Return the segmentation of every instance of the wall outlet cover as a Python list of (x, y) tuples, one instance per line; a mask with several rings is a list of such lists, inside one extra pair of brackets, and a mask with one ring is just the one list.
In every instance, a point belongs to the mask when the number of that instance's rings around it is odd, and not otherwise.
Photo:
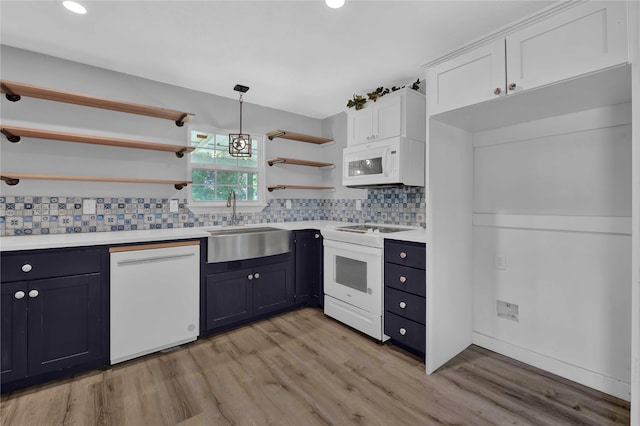
[(356, 210), (361, 211), (362, 209), (362, 200), (358, 199), (356, 199), (355, 206)]
[(506, 270), (507, 268), (507, 256), (503, 254), (497, 254), (495, 257), (495, 267), (498, 269), (502, 270)]
[(497, 316), (501, 318), (512, 320), (519, 323), (519, 305), (510, 303), (503, 301), (497, 300)]
[(292, 204), (291, 200), (286, 200), (286, 209), (290, 209), (292, 208)]
[(96, 209), (97, 201), (94, 199), (84, 199), (82, 204), (83, 208), (83, 214), (94, 214), (96, 213)]
[(171, 199), (170, 202), (170, 212), (174, 213), (178, 212), (179, 208), (179, 203), (177, 199)]

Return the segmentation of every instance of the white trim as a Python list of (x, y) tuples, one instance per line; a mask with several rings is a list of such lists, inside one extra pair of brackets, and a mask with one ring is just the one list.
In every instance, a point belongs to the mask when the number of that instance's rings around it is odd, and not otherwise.
[(629, 383), (601, 374), (597, 372), (588, 370), (572, 364), (496, 339), (474, 331), (472, 334), (473, 344), (517, 360), (552, 373), (565, 378), (625, 400), (629, 401), (631, 388)]
[(631, 217), (574, 216), (534, 215), (473, 213), (473, 226), (525, 229), (576, 232), (603, 233), (631, 235)]

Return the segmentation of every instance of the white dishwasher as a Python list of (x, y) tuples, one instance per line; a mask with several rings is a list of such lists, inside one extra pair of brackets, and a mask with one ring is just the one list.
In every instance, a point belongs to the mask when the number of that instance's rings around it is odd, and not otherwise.
[(199, 333), (199, 293), (200, 261), (198, 240), (157, 244), (117, 247), (110, 248), (110, 360), (113, 364), (195, 340)]

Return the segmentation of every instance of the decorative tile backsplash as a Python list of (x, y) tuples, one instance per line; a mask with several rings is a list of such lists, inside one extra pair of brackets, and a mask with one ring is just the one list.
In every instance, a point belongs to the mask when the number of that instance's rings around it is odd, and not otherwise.
[[(153, 198), (96, 198), (96, 214), (87, 215), (82, 213), (83, 197), (31, 197), (7, 196), (0, 198), (0, 236), (103, 232), (226, 225), (231, 218), (231, 211), (217, 214), (193, 214), (186, 206), (186, 200), (180, 200), (178, 213), (169, 212), (169, 199)], [(312, 220), (328, 220), (361, 223), (367, 222), (426, 227), (424, 188), (405, 187), (389, 189), (369, 189), (367, 199), (361, 201), (361, 210), (357, 210), (356, 199), (291, 199), (291, 209), (286, 208), (286, 198), (271, 200), (269, 206), (257, 213), (241, 213), (243, 224)]]

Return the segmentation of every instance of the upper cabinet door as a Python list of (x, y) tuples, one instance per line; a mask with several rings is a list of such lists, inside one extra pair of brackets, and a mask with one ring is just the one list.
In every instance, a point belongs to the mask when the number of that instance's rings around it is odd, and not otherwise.
[(626, 6), (624, 2), (590, 2), (577, 6), (517, 32), (507, 37), (507, 84), (509, 93), (529, 89), (624, 63), (628, 61)]
[(489, 100), (504, 96), (506, 83), (505, 68), (505, 41), (501, 39), (454, 58), (429, 69), (427, 79), (427, 96), (430, 115)]
[(393, 137), (400, 136), (402, 132), (403, 115), (402, 111), (403, 107), (403, 96), (396, 96), (385, 102), (379, 102), (373, 110), (373, 120), (374, 124), (373, 133), (374, 140), (380, 140)]
[(363, 110), (355, 111), (348, 111), (348, 145), (354, 145), (369, 142), (373, 133), (373, 117), (372, 108), (364, 108)]

